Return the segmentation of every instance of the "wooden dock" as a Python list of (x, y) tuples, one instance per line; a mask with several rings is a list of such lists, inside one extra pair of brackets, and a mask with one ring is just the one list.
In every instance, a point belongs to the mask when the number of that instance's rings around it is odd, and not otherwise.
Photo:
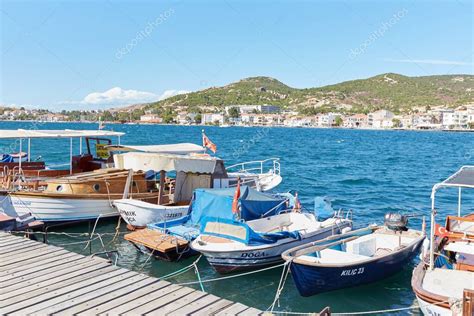
[(43, 315), (118, 315), (140, 315), (145, 314), (168, 315), (259, 315), (262, 311), (190, 288), (177, 285), (142, 274), (118, 267), (101, 258), (84, 256), (61, 248), (0, 232), (0, 315), (24, 315), (28, 314)]

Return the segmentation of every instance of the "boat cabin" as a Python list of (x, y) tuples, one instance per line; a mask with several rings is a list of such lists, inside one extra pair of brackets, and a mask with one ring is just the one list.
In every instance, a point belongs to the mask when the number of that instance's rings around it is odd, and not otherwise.
[[(109, 153), (105, 148), (111, 145), (112, 141), (109, 137), (117, 137), (120, 144), (120, 137), (125, 133), (99, 130), (30, 130), (20, 129), (18, 130), (0, 130), (0, 141), (4, 139), (16, 139), (14, 151), (19, 145), (19, 153), (2, 153), (0, 164), (0, 183), (4, 189), (9, 189), (12, 183), (23, 182), (22, 186), (31, 186), (38, 187), (38, 182), (48, 178), (63, 176), (76, 173), (91, 171), (106, 167), (112, 160)], [(33, 160), (31, 149), (33, 140), (38, 139), (60, 139), (62, 138), (69, 139), (69, 151), (70, 157), (67, 169), (49, 169), (45, 162), (40, 160), (41, 156)], [(74, 139), (79, 139), (79, 153), (74, 156)], [(24, 143), (25, 139), (27, 143), (25, 152)], [(85, 150), (82, 142), (85, 141)]]
[(228, 176), (222, 160), (218, 158), (202, 154), (195, 154), (183, 155), (164, 153), (138, 152), (130, 152), (114, 155), (114, 164), (116, 168), (123, 169), (130, 169), (134, 171), (141, 171), (159, 174), (159, 182), (158, 186), (160, 194), (158, 204), (178, 204), (190, 201), (194, 190), (198, 188), (211, 188), (220, 183), (220, 179), (226, 179)]

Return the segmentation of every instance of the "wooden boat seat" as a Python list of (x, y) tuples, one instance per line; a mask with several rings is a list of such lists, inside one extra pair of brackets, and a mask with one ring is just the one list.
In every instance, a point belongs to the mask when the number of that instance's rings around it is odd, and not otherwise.
[(465, 289), (474, 290), (474, 282), (472, 278), (472, 272), (457, 270), (435, 268), (433, 271), (426, 271), (422, 286), (423, 289), (429, 292), (446, 297), (451, 297), (459, 299), (463, 299), (463, 290)]
[(306, 255), (300, 256), (297, 258), (307, 261), (317, 263), (337, 264), (341, 264), (359, 261), (365, 260), (371, 257), (359, 255), (337, 250), (331, 249), (325, 249), (320, 252), (320, 258), (314, 256), (310, 256)]

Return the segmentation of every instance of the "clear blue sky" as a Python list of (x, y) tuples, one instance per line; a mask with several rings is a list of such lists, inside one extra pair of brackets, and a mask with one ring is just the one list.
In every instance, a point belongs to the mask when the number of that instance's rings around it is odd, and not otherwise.
[(57, 109), (94, 108), (155, 99), (181, 91), (192, 91), (226, 84), (246, 77), (263, 75), (276, 78), (293, 87), (313, 87), (390, 72), (413, 76), (437, 74), (473, 74), (473, 6), (471, 1), (209, 1), (1, 1), (1, 69), (0, 104), (32, 105)]

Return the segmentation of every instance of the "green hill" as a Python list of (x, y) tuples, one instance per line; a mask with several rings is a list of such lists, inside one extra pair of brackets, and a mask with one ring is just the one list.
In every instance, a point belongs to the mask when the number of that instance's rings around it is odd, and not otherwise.
[(451, 107), (474, 102), (474, 75), (449, 75), (414, 77), (409, 77), (397, 74), (388, 73), (366, 79), (354, 80), (317, 88), (299, 89), (290, 87), (275, 79), (267, 77), (255, 77), (243, 79), (237, 82), (221, 87), (214, 87), (199, 91), (176, 96), (157, 102), (145, 105), (145, 109), (152, 109), (158, 112), (168, 111), (178, 108), (186, 108), (191, 111), (204, 107), (213, 107), (217, 109), (229, 105), (267, 104), (278, 105), (285, 109), (293, 109), (305, 113), (336, 111), (350, 113), (367, 112), (383, 108), (398, 112), (410, 112), (416, 107), (436, 106), (440, 105)]

